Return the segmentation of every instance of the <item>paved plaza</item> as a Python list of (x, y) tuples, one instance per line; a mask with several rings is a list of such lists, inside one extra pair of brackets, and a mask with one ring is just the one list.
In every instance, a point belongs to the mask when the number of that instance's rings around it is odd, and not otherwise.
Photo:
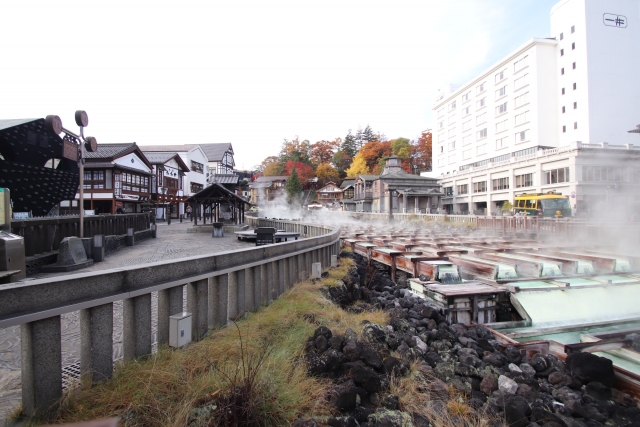
[[(187, 230), (193, 226), (190, 222), (174, 222), (170, 225), (163, 223), (158, 224), (156, 239), (149, 239), (139, 243), (133, 247), (126, 247), (107, 256), (104, 261), (79, 272), (89, 272), (166, 260), (171, 260), (193, 256), (210, 254), (232, 250), (255, 247), (255, 243), (239, 241), (233, 234), (228, 233), (222, 238), (212, 238), (210, 233), (188, 233)], [(0, 424), (21, 402), (20, 361), (20, 325), (8, 328), (0, 329)], [(73, 379), (79, 368), (80, 344), (79, 312), (75, 311), (62, 316), (62, 350), (63, 382)], [(114, 305), (114, 360), (122, 360), (122, 301), (117, 301)], [(152, 295), (152, 328), (154, 347), (155, 348), (157, 325), (157, 294), (155, 291)], [(37, 279), (62, 276), (70, 273), (44, 273), (30, 276)]]

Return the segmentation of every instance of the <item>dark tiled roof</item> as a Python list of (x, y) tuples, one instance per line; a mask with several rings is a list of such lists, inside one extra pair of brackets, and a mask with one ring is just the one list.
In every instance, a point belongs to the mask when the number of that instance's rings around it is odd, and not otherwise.
[(86, 158), (91, 159), (112, 159), (123, 153), (136, 148), (136, 143), (134, 142), (132, 143), (104, 144), (98, 144), (98, 149), (94, 152), (86, 152), (85, 154)]
[(172, 158), (178, 153), (174, 152), (146, 152), (144, 149), (143, 151), (150, 163), (155, 164), (164, 164)]
[(258, 181), (249, 184), (250, 189), (251, 188), (256, 188), (254, 189), (263, 188), (268, 188), (272, 185), (271, 184), (270, 182), (256, 182)]
[(359, 175), (358, 178), (361, 178), (368, 181), (375, 180), (381, 177), (379, 175), (361, 174), (363, 175)]
[(288, 178), (288, 176), (261, 176), (257, 178), (256, 177), (256, 182), (271, 182), (281, 180), (285, 180), (285, 182)]
[(232, 174), (216, 174), (211, 178), (212, 182), (216, 182), (220, 184), (237, 184), (239, 179), (238, 175)]
[(23, 124), (35, 121), (41, 119), (34, 118), (32, 119), (6, 119), (0, 120), (0, 130), (1, 130), (9, 128)]
[(221, 161), (226, 151), (230, 150), (233, 154), (233, 150), (231, 144), (232, 143), (213, 143), (209, 144), (200, 144), (200, 145), (209, 161)]
[(347, 179), (343, 180), (340, 186), (340, 188), (344, 188), (343, 189), (349, 186), (354, 184), (356, 180), (354, 179)]
[(176, 144), (172, 145), (150, 145), (140, 146), (140, 149), (144, 152), (182, 152), (189, 151), (194, 148), (198, 146), (198, 144)]

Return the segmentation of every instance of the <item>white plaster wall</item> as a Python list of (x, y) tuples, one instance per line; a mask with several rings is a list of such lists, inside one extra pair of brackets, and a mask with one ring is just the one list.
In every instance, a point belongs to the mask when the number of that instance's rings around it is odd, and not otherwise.
[(151, 170), (135, 153), (131, 153), (115, 160), (114, 159), (114, 163), (119, 165), (124, 166), (146, 172), (150, 172)]

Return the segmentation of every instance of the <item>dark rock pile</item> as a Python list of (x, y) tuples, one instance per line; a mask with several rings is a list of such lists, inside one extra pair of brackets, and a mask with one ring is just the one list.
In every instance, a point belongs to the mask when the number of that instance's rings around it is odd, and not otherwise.
[[(391, 317), (388, 325), (366, 323), (360, 338), (350, 329), (343, 336), (335, 334), (325, 327), (319, 327), (306, 343), (306, 361), (310, 375), (329, 378), (336, 382), (329, 402), (342, 416), (329, 419), (329, 426), (427, 426), (430, 412), (414, 413), (401, 412), (398, 397), (388, 393), (391, 375), (403, 376), (408, 374), (410, 362), (419, 362), (419, 374), (428, 379), (431, 408), (445, 408), (453, 389), (456, 396), (464, 396), (465, 403), (476, 412), (494, 420), (504, 420), (511, 426), (573, 427), (584, 426), (594, 427), (607, 425), (640, 427), (640, 410), (635, 399), (620, 393), (617, 399), (613, 400), (614, 371), (611, 360), (586, 353), (571, 353), (565, 362), (550, 354), (537, 354), (527, 361), (516, 347), (501, 345), (486, 327), (468, 327), (462, 324), (449, 324), (439, 309), (392, 282), (380, 271), (376, 271), (373, 278), (360, 256), (349, 254), (357, 263), (339, 285), (325, 291), (335, 302), (347, 308), (357, 306), (359, 311), (372, 307), (385, 309)], [(297, 420), (298, 426), (313, 425), (313, 420)], [(394, 350), (399, 357), (391, 356)]]

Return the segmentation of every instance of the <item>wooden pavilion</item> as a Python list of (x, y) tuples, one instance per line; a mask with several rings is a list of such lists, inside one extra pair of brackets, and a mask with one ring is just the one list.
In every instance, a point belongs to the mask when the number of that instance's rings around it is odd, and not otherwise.
[[(192, 217), (195, 225), (197, 225), (198, 217), (202, 216), (205, 225), (207, 215), (201, 215), (208, 212), (212, 222), (224, 222), (221, 220), (226, 220), (234, 224), (240, 224), (244, 223), (245, 217), (245, 204), (252, 205), (251, 203), (240, 196), (229, 190), (222, 185), (214, 182), (212, 184), (185, 200), (185, 202), (192, 204)], [(228, 211), (221, 210), (221, 207), (228, 207)]]

